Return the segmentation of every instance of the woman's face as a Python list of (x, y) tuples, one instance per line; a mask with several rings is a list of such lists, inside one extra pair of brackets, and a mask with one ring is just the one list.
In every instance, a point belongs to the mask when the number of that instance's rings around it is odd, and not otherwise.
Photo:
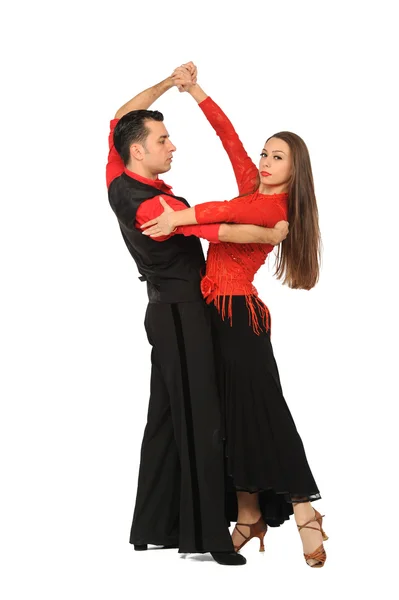
[(292, 159), (290, 147), (286, 142), (278, 138), (270, 138), (266, 143), (262, 151), (259, 166), (259, 170), (261, 187), (273, 193), (281, 193), (288, 190), (288, 185), (292, 171)]

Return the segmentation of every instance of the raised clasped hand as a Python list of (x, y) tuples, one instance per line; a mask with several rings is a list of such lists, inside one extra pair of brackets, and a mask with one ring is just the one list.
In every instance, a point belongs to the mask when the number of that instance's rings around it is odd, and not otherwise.
[(180, 92), (190, 91), (189, 90), (192, 86), (196, 84), (197, 80), (197, 67), (191, 61), (176, 68), (172, 74), (172, 76), (174, 83), (178, 88)]

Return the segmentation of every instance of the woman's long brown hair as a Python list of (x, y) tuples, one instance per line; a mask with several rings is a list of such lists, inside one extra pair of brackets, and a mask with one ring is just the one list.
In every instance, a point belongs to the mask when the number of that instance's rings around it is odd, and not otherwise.
[(279, 247), (277, 252), (275, 276), (291, 288), (309, 290), (315, 286), (319, 278), (321, 250), (321, 241), (318, 217), (318, 211), (314, 189), (314, 185), (310, 157), (306, 144), (298, 135), (285, 131), (275, 134), (268, 139), (278, 138), (286, 142), (290, 147), (292, 158), (292, 172), (289, 184), (288, 195), (288, 212), (289, 234)]

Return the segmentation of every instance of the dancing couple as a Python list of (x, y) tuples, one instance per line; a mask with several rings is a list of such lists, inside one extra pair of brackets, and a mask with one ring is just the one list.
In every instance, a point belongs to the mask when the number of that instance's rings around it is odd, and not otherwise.
[[(262, 552), (268, 526), (281, 526), (293, 513), (302, 541), (305, 560), (310, 567), (322, 567), (326, 559), (322, 515), (310, 504), (321, 497), (308, 464), (303, 445), (283, 395), (270, 338), (271, 320), (268, 308), (259, 297), (252, 280), (272, 249), (277, 246), (276, 277), (293, 289), (312, 289), (319, 279), (320, 236), (311, 165), (307, 148), (301, 137), (289, 132), (274, 133), (261, 147), (258, 167), (251, 161), (226, 114), (197, 84), (197, 68), (188, 62), (163, 81), (140, 93), (120, 108), (111, 122), (107, 176), (109, 202), (116, 216), (125, 243), (146, 286), (149, 300), (145, 317), (145, 329), (152, 349), (150, 396), (147, 421), (142, 444), (137, 493), (130, 539), (136, 550), (146, 550), (150, 543), (186, 553), (210, 553), (219, 564), (245, 565), (241, 549), (251, 538), (258, 537)], [(173, 86), (193, 98), (220, 139), (232, 165), (238, 188), (238, 196), (230, 201), (201, 203), (193, 208), (158, 176), (169, 171), (175, 149), (159, 111), (148, 110), (152, 103)], [(200, 238), (210, 242), (205, 263)], [(230, 537), (228, 526), (231, 521), (237, 523)], [(252, 116), (250, 127), (257, 123)]]

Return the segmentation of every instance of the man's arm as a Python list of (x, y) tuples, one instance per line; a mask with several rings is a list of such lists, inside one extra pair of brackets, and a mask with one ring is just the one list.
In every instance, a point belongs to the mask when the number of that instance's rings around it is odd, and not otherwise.
[(255, 225), (229, 224), (224, 223), (220, 225), (218, 233), (219, 241), (242, 244), (250, 243), (269, 244), (275, 246), (282, 242), (288, 236), (288, 223), (285, 221), (281, 221), (273, 228), (267, 228)]
[(109, 146), (109, 152), (108, 161), (106, 169), (107, 188), (114, 179), (122, 174), (124, 170), (124, 165), (120, 156), (114, 147), (113, 138), (113, 132), (118, 121), (121, 118), (129, 112), (141, 109), (147, 109), (163, 94), (173, 86), (187, 85), (192, 82), (192, 75), (190, 71), (186, 69), (174, 78), (171, 76), (149, 88), (139, 93), (126, 103), (116, 112), (114, 120), (112, 120), (110, 125)]
[(109, 150), (108, 159), (106, 167), (106, 183), (108, 188), (113, 180), (120, 176), (124, 171), (125, 166), (121, 157), (115, 148), (113, 139), (113, 135), (115, 127), (118, 121), (114, 119), (110, 124), (110, 131), (108, 140), (109, 142)]
[(115, 114), (115, 119), (120, 119), (129, 112), (136, 110), (146, 110), (161, 96), (167, 91), (174, 86), (183, 87), (194, 84), (192, 83), (196, 81), (196, 69), (194, 64), (192, 68), (182, 69), (174, 76), (167, 77), (166, 79), (143, 91), (124, 104)]
[(131, 111), (143, 109), (147, 109), (161, 96), (176, 84), (174, 80), (171, 76), (164, 80), (145, 90), (135, 96), (121, 107), (118, 110), (115, 115), (115, 119), (119, 119)]
[(113, 133), (118, 120), (130, 111), (142, 109), (146, 109), (165, 92), (176, 84), (171, 76), (161, 82), (143, 91), (131, 99), (118, 110), (115, 115), (115, 119), (111, 121), (109, 139), (109, 151), (108, 160), (106, 168), (106, 179), (107, 187), (109, 187), (112, 181), (123, 173), (125, 167), (121, 157), (115, 148), (113, 140)]

